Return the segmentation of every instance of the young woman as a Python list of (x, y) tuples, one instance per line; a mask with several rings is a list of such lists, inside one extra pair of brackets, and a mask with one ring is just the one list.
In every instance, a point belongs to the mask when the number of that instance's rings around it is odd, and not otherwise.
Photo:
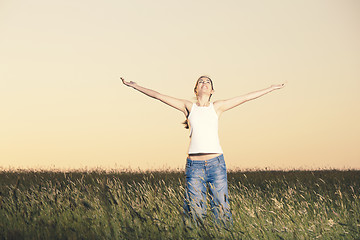
[(132, 81), (128, 82), (121, 78), (122, 82), (127, 86), (131, 87), (143, 93), (183, 112), (186, 118), (185, 124), (188, 129), (190, 126), (190, 142), (185, 172), (186, 176), (186, 188), (184, 204), (184, 213), (196, 221), (205, 217), (207, 208), (206, 203), (206, 198), (209, 192), (210, 208), (216, 220), (226, 223), (232, 222), (232, 215), (230, 209), (228, 197), (228, 189), (226, 167), (222, 149), (219, 142), (218, 131), (218, 118), (222, 113), (250, 100), (257, 98), (278, 89), (282, 88), (285, 84), (273, 85), (268, 88), (225, 100), (219, 100), (214, 102), (210, 102), (210, 98), (214, 92), (213, 83), (209, 77), (205, 76), (201, 76), (197, 81), (194, 90), (197, 99), (196, 103), (187, 100), (171, 97), (141, 86)]

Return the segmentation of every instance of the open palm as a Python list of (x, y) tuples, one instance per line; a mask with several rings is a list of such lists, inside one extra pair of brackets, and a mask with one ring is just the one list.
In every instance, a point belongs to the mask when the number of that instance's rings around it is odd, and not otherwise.
[(128, 82), (126, 81), (121, 77), (119, 78), (122, 80), (123, 84), (125, 84), (127, 86), (132, 87), (136, 85), (136, 83), (132, 81)]

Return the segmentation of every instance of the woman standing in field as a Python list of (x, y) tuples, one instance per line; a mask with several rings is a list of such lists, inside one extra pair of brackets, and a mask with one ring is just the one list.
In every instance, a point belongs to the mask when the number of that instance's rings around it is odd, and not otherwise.
[(128, 82), (121, 78), (122, 82), (127, 86), (131, 87), (143, 93), (183, 112), (186, 118), (185, 124), (188, 129), (190, 126), (190, 142), (186, 164), (186, 188), (184, 204), (184, 208), (185, 214), (196, 221), (205, 217), (207, 208), (206, 205), (206, 196), (208, 191), (210, 196), (210, 206), (216, 220), (226, 223), (232, 222), (232, 215), (230, 209), (228, 195), (228, 189), (226, 167), (222, 149), (219, 142), (218, 131), (218, 118), (222, 113), (250, 100), (257, 98), (273, 91), (282, 88), (285, 84), (273, 85), (268, 88), (225, 100), (219, 100), (214, 102), (210, 102), (210, 98), (214, 92), (213, 83), (209, 77), (205, 76), (201, 76), (197, 81), (194, 90), (197, 99), (196, 103), (187, 100), (171, 97), (141, 86), (132, 81)]

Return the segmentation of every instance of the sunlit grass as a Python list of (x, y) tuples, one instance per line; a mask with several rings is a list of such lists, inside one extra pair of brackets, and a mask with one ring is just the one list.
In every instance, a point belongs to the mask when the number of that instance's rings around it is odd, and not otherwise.
[(234, 222), (232, 228), (224, 228), (216, 225), (209, 219), (196, 228), (182, 221), (182, 212), (184, 189), (184, 174), (180, 172), (107, 172), (99, 170), (93, 171), (56, 172), (52, 171), (0, 171), (0, 239), (157, 239), (195, 239), (199, 238), (238, 239), (360, 239), (360, 171), (274, 171), (232, 172), (228, 173), (230, 199)]

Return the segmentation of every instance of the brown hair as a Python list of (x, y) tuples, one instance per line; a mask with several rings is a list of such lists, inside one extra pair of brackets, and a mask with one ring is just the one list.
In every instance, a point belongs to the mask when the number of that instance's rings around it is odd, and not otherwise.
[[(194, 88), (194, 93), (197, 94), (196, 90), (198, 85), (199, 80), (203, 78), (205, 78), (209, 80), (210, 80), (211, 85), (212, 89), (213, 90), (214, 90), (213, 83), (210, 77), (209, 77), (205, 75), (204, 76), (200, 76), (198, 79)], [(186, 116), (186, 120), (181, 124), (184, 124), (186, 129), (189, 129), (188, 116)], [(211, 93), (210, 95), (209, 100), (209, 102), (212, 95)]]

